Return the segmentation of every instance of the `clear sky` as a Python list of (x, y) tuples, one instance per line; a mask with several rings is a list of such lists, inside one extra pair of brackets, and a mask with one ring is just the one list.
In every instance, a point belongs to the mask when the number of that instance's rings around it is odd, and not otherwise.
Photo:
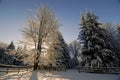
[(35, 9), (41, 5), (41, 4), (45, 4), (55, 13), (57, 18), (58, 18), (60, 23), (62, 24), (60, 28), (60, 30), (66, 42), (69, 42), (74, 40), (77, 39), (79, 30), (78, 27), (79, 29), (80, 16), (80, 12), (86, 13), (85, 12), (86, 8), (93, 12), (98, 16), (99, 16), (99, 20), (97, 21), (106, 22), (112, 22), (120, 24), (120, 0), (0, 0), (0, 41), (1, 41), (5, 42), (10, 43), (12, 39), (15, 42), (22, 39), (22, 33), (18, 30), (24, 27), (27, 19), (32, 15), (34, 15)]

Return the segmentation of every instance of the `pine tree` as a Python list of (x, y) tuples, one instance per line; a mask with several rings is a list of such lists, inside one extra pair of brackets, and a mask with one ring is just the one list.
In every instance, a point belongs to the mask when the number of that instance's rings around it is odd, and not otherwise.
[(14, 56), (9, 54), (10, 53), (6, 52), (6, 50), (2, 48), (2, 50), (0, 47), (0, 64), (2, 64), (13, 65), (14, 60)]
[(101, 23), (98, 23), (97, 21), (98, 17), (96, 16), (92, 13), (91, 13), (87, 10), (86, 14), (84, 17), (81, 13), (81, 22), (80, 27), (81, 25), (80, 30), (80, 32), (78, 36), (78, 39), (80, 43), (81, 44), (83, 45), (81, 51), (82, 56), (82, 60), (81, 65), (84, 66), (99, 67), (117, 66), (117, 64), (116, 64), (118, 60), (116, 56), (116, 53), (115, 53), (112, 45), (111, 44), (109, 36), (105, 29), (102, 28)]
[(119, 59), (119, 66), (120, 64), (120, 25), (117, 24), (115, 27), (116, 29), (116, 39), (114, 41), (116, 52)]
[(109, 40), (111, 43), (113, 47), (114, 51), (116, 54), (118, 58), (118, 62), (119, 60), (118, 65), (120, 65), (120, 62), (119, 64), (120, 60), (120, 55), (119, 57), (120, 53), (120, 46), (119, 48), (120, 44), (120, 43), (119, 39), (120, 41), (119, 37), (120, 37), (119, 31), (118, 27), (119, 29), (119, 25), (114, 25), (111, 23), (107, 23), (103, 24), (103, 27), (107, 32), (109, 36), (109, 39), (111, 40)]
[(13, 41), (10, 41), (12, 42), (8, 45), (7, 49), (13, 49), (14, 51), (15, 47)]
[(117, 24), (115, 27), (116, 28), (117, 36), (118, 43), (120, 44), (120, 25)]

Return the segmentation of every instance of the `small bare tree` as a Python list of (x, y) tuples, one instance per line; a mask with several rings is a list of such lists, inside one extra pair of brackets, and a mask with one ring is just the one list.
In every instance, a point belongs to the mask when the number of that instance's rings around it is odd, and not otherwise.
[(37, 50), (34, 64), (34, 69), (32, 70), (36, 70), (38, 67), (39, 60), (42, 50), (43, 45), (42, 47), (42, 45), (48, 34), (51, 33), (54, 28), (59, 26), (58, 21), (55, 16), (51, 11), (50, 9), (49, 9), (45, 6), (41, 6), (41, 7), (37, 9), (36, 13), (36, 17), (34, 19), (28, 20), (28, 26), (22, 30), (24, 38), (30, 42), (32, 43), (33, 41), (36, 50), (36, 52)]

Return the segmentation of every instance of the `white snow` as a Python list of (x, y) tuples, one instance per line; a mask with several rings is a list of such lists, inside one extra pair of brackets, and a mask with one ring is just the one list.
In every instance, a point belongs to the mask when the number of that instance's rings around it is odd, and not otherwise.
[(60, 72), (54, 71), (49, 71), (51, 72), (42, 70), (38, 71), (32, 71), (34, 72), (30, 71), (32, 72), (28, 71), (28, 72), (26, 71), (18, 73), (17, 72), (13, 73), (10, 73), (6, 74), (6, 72), (3, 76), (3, 73), (0, 73), (0, 80), (120, 80), (120, 74), (98, 74), (92, 73), (88, 73), (80, 72), (79, 74), (77, 70), (70, 69), (72, 70), (67, 70), (67, 72), (61, 71)]

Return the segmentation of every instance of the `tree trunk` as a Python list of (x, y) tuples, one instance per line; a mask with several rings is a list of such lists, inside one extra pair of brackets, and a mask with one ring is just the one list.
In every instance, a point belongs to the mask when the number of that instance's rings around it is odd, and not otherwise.
[(39, 65), (38, 66), (39, 62), (39, 58), (41, 53), (41, 45), (42, 45), (41, 41), (38, 42), (37, 53), (35, 59), (34, 66), (33, 70), (37, 70)]
[(35, 61), (33, 70), (37, 70), (38, 66), (38, 62), (36, 62)]
[(39, 58), (41, 53), (41, 49), (39, 50), (38, 48), (39, 52), (37, 52), (34, 64), (34, 66), (33, 70), (37, 70), (39, 62)]

